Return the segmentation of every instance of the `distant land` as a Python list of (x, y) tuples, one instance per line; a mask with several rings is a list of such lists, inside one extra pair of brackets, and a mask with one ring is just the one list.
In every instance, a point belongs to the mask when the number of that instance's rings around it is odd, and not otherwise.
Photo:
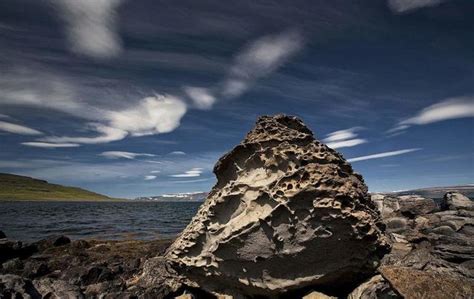
[(4, 173), (0, 173), (0, 201), (8, 201), (13, 200), (18, 201), (22, 200), (29, 201), (102, 201), (113, 200), (110, 197), (80, 188), (48, 183), (47, 181), (24, 176)]
[(400, 191), (392, 192), (375, 192), (373, 193), (391, 194), (399, 196), (402, 195), (412, 195), (414, 194), (430, 198), (441, 198), (448, 192), (459, 192), (472, 199), (474, 198), (474, 185), (460, 185), (458, 186), (432, 187), (426, 188), (421, 188), (417, 189)]
[(143, 197), (139, 197), (134, 199), (136, 201), (150, 201), (173, 202), (200, 202), (205, 200), (208, 194), (208, 192), (190, 192), (186, 193), (182, 193), (166, 194), (154, 196)]

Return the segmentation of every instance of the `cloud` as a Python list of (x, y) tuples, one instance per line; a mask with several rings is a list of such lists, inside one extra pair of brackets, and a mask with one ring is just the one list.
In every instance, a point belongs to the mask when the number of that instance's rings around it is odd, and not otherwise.
[(356, 139), (355, 139), (340, 141), (326, 143), (327, 146), (333, 149), (343, 148), (347, 147), (351, 147), (366, 143), (367, 143), (367, 140), (358, 138)]
[(202, 173), (203, 168), (191, 168), (193, 169), (183, 172), (185, 173), (170, 175), (172, 177), (182, 178), (183, 177), (199, 177)]
[(447, 120), (463, 118), (474, 117), (474, 97), (459, 97), (455, 98), (451, 98), (427, 107), (414, 116), (402, 121), (395, 127), (387, 131), (387, 133), (392, 133), (406, 129), (413, 125), (424, 125)]
[(234, 63), (229, 72), (227, 79), (222, 82), (220, 92), (227, 97), (236, 97), (245, 92), (254, 81), (271, 73), (277, 69), (302, 48), (303, 44), (303, 39), (301, 35), (298, 31), (290, 30), (277, 34), (264, 36), (245, 47), (234, 59)]
[(215, 96), (211, 94), (209, 90), (207, 88), (203, 88), (186, 86), (183, 88), (186, 94), (193, 102), (196, 106), (197, 108), (202, 109), (210, 109), (212, 106), (216, 101), (216, 100)]
[(65, 30), (71, 51), (96, 58), (104, 58), (116, 56), (121, 50), (122, 46), (122, 42), (117, 31), (116, 14), (117, 9), (123, 1), (119, 0), (52, 0), (57, 7), (60, 15), (65, 24)]
[(11, 123), (10, 122), (0, 121), (0, 131), (3, 131), (15, 134), (26, 135), (39, 135), (43, 134), (43, 133), (35, 129), (20, 125)]
[(150, 171), (150, 173), (161, 173), (161, 171), (159, 170), (154, 170)]
[(74, 143), (56, 143), (36, 142), (23, 142), (22, 145), (33, 147), (48, 148), (65, 148), (78, 147), (81, 145)]
[(186, 104), (183, 101), (176, 97), (168, 95), (158, 95), (142, 99), (139, 104), (128, 109), (116, 112), (111, 112), (106, 116), (110, 121), (110, 126), (116, 128), (129, 132), (133, 136), (140, 136), (171, 132), (179, 126), (181, 118), (183, 117), (187, 110)]
[(144, 178), (144, 180), (153, 180), (157, 178), (157, 176), (153, 175), (146, 175)]
[(349, 129), (334, 131), (336, 132), (329, 133), (325, 139), (323, 139), (327, 146), (334, 149), (347, 147), (351, 147), (359, 145), (367, 142), (367, 140), (360, 138), (355, 138), (359, 135), (354, 132), (363, 129), (360, 127), (354, 127)]
[(137, 157), (142, 157), (140, 156), (149, 157), (153, 157), (157, 155), (145, 153), (137, 153), (121, 151), (105, 151), (107, 152), (103, 152), (100, 154), (98, 155), (111, 159), (117, 159), (121, 158), (128, 159), (134, 159)]
[(171, 155), (186, 155), (186, 153), (182, 151), (174, 151), (172, 152), (168, 153)]
[(94, 137), (70, 137), (66, 136), (60, 137), (53, 136), (40, 139), (42, 141), (50, 142), (55, 143), (72, 143), (91, 144), (95, 144), (106, 143), (110, 142), (124, 139), (128, 134), (126, 131), (116, 128), (103, 125), (101, 124), (93, 123), (88, 126), (101, 135)]
[(409, 149), (406, 149), (394, 151), (380, 153), (357, 157), (347, 159), (348, 162), (353, 162), (362, 161), (366, 160), (383, 158), (387, 157), (400, 155), (416, 151), (421, 150), (421, 148), (413, 148)]
[(391, 10), (396, 13), (402, 13), (412, 11), (420, 8), (436, 6), (447, 0), (388, 0), (388, 5)]

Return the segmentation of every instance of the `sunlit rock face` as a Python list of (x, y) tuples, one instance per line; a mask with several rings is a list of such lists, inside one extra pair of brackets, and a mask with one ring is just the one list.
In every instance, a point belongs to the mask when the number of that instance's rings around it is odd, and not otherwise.
[(367, 188), (361, 176), (353, 172), (352, 168), (340, 154), (314, 139), (311, 131), (296, 117), (278, 115), (259, 117), (255, 127), (240, 144), (219, 160), (214, 169), (218, 181), (192, 221), (167, 251), (166, 257), (176, 271), (186, 279), (186, 284), (221, 294), (238, 294), (271, 296), (310, 286), (337, 288), (352, 285), (372, 274), (387, 248), (379, 220), (379, 214), (367, 194)]

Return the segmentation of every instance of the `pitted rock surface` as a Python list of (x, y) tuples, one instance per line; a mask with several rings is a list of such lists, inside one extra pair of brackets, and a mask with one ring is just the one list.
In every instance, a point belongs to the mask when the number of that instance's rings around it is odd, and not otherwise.
[(188, 285), (216, 293), (272, 296), (288, 291), (311, 286), (352, 288), (373, 273), (383, 255), (388, 250), (382, 231), (377, 210), (367, 196), (367, 188), (361, 176), (353, 172), (352, 167), (336, 152), (314, 138), (311, 131), (298, 118), (281, 115), (260, 117), (255, 127), (240, 144), (219, 160), (214, 169), (218, 181), (195, 217), (167, 251), (166, 257), (175, 271), (184, 277)]

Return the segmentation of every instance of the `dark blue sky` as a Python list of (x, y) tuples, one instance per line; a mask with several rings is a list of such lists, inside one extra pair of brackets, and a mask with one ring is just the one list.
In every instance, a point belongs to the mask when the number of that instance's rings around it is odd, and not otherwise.
[(59, 0), (2, 0), (0, 6), (0, 171), (33, 176), (58, 183), (80, 186), (113, 196), (129, 197), (167, 193), (209, 190), (214, 183), (212, 168), (219, 157), (241, 141), (259, 115), (282, 113), (297, 115), (314, 131), (316, 137), (342, 153), (364, 177), (371, 191), (389, 191), (420, 187), (474, 183), (474, 18), (474, 1), (406, 0), (371, 1), (321, 0), (299, 1), (229, 1)]

